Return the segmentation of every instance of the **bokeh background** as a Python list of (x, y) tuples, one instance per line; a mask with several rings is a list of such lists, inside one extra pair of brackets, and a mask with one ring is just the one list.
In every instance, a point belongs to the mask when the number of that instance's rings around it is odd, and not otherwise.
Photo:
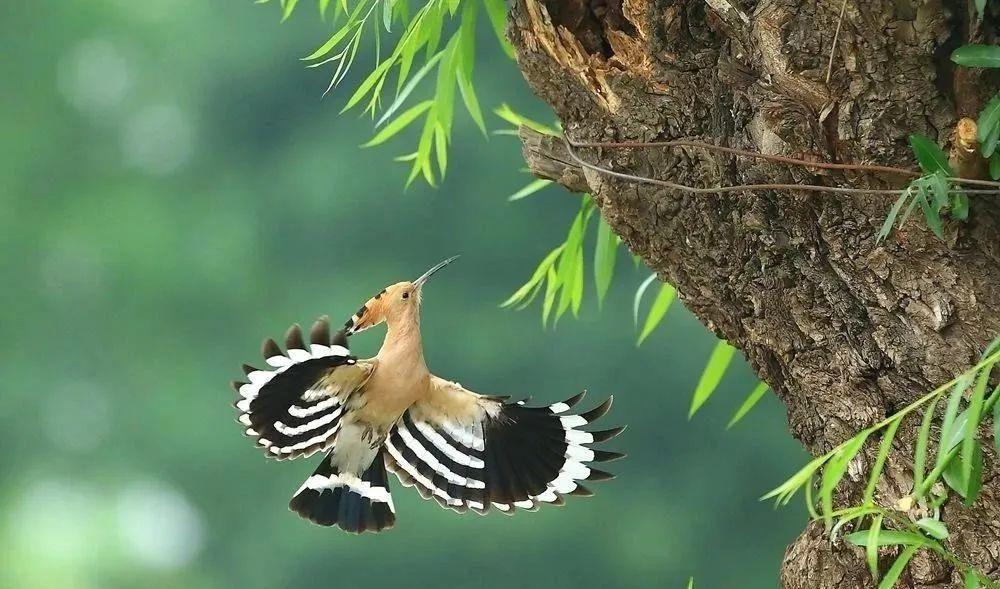
[[(740, 361), (712, 400), (691, 422), (686, 417), (689, 398), (714, 339), (677, 303), (652, 338), (637, 350), (630, 309), (632, 292), (649, 271), (634, 268), (623, 253), (609, 299), (599, 311), (591, 289), (580, 317), (543, 331), (537, 307), (515, 313), (497, 305), (526, 279), (541, 256), (563, 237), (580, 199), (554, 188), (513, 204), (504, 198), (526, 183), (516, 139), (482, 136), (459, 114), (449, 174), (442, 188), (403, 187), (407, 169), (390, 158), (412, 150), (412, 135), (371, 151), (357, 148), (372, 133), (370, 119), (337, 115), (344, 93), (321, 97), (330, 72), (305, 69), (299, 59), (330, 34), (308, 1), (282, 25), (275, 5), (258, 6), (247, 0), (75, 0), (32, 2), (13, 0), (3, 8), (0, 110), (0, 508), (0, 586), (22, 589), (368, 587), (684, 587), (690, 575), (700, 587), (774, 587), (783, 550), (806, 520), (799, 504), (777, 511), (756, 498), (793, 471), (805, 456), (786, 431), (783, 408), (770, 394), (737, 428), (724, 430), (729, 416), (756, 381)], [(287, 499), (313, 468), (310, 462), (269, 462), (239, 434), (228, 384), (244, 361), (255, 361), (260, 340), (324, 313), (342, 319), (383, 285), (417, 275), (432, 263), (457, 252), (464, 257), (430, 284), (424, 300), (426, 352), (432, 370), (482, 392), (528, 394), (550, 403), (588, 387), (594, 396), (617, 395), (609, 421), (631, 426), (614, 444), (631, 456), (610, 466), (619, 479), (596, 485), (596, 497), (516, 517), (455, 515), (397, 486), (398, 526), (383, 535), (356, 537), (310, 525), (286, 510)], [(504, 101), (543, 120), (551, 120), (482, 24), (477, 83), (484, 108)], [(352, 342), (359, 353), (374, 353), (380, 336), (365, 334)], [(370, 51), (358, 59), (348, 85), (371, 69)]]

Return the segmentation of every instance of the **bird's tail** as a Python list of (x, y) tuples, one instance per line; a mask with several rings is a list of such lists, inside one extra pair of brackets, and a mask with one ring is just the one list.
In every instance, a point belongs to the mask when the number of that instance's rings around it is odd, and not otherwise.
[(389, 490), (384, 459), (384, 450), (380, 450), (372, 463), (360, 478), (346, 473), (340, 474), (332, 462), (332, 453), (327, 455), (317, 469), (303, 484), (290, 501), (289, 507), (302, 517), (322, 526), (338, 526), (345, 531), (355, 533), (369, 531), (376, 532), (392, 527), (395, 521), (394, 505)]

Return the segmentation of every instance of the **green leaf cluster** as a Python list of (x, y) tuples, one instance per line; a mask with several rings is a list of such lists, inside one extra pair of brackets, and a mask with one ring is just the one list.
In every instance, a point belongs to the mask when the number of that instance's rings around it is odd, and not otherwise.
[[(421, 127), (415, 151), (394, 159), (410, 164), (407, 186), (419, 177), (434, 186), (446, 173), (456, 105), (459, 99), (468, 115), (485, 136), (486, 129), (482, 108), (473, 83), (476, 31), (479, 9), (483, 7), (505, 53), (512, 57), (514, 52), (502, 33), (507, 8), (503, 0), (429, 0), (415, 7), (407, 0), (319, 0), (319, 10), (322, 18), (331, 12), (335, 30), (327, 41), (303, 59), (312, 67), (328, 66), (334, 69), (327, 92), (344, 82), (364, 41), (373, 37), (377, 65), (356, 87), (341, 112), (359, 108), (376, 120), (374, 136), (362, 147), (373, 147), (387, 142), (415, 123)], [(433, 94), (426, 100), (413, 100), (414, 93), (425, 80), (433, 80)], [(400, 31), (391, 52), (382, 57), (383, 35), (390, 35), (397, 26)], [(289, 16), (297, 4), (296, 0), (280, 0), (284, 20)]]
[(910, 144), (916, 158), (924, 174), (910, 183), (902, 192), (891, 208), (877, 235), (877, 242), (880, 242), (890, 234), (894, 226), (902, 227), (915, 209), (919, 206), (929, 227), (937, 237), (944, 239), (942, 215), (947, 214), (958, 220), (964, 220), (968, 218), (969, 204), (968, 196), (950, 180), (954, 175), (947, 157), (938, 145), (930, 139), (922, 135), (915, 134), (910, 136)]
[[(990, 417), (995, 427), (1000, 418), (1000, 385), (987, 394), (989, 380), (1000, 359), (1000, 336), (984, 350), (976, 365), (892, 415), (852, 437), (825, 454), (814, 459), (778, 487), (766, 494), (762, 499), (775, 499), (779, 505), (787, 504), (800, 488), (805, 490), (807, 506), (814, 518), (823, 520), (833, 536), (844, 525), (869, 519), (871, 524), (868, 530), (847, 535), (846, 540), (868, 548), (866, 555), (874, 576), (878, 578), (877, 546), (899, 545), (906, 547), (882, 579), (881, 587), (891, 587), (916, 550), (925, 547), (944, 550), (936, 541), (948, 538), (947, 528), (936, 518), (925, 518), (912, 522), (901, 516), (915, 503), (926, 505), (936, 513), (948, 496), (949, 489), (962, 497), (968, 506), (977, 499), (982, 483), (982, 448), (978, 433), (980, 425)], [(917, 436), (913, 460), (913, 490), (896, 505), (901, 511), (887, 511), (875, 502), (875, 491), (900, 424), (911, 414), (921, 410), (923, 414)], [(868, 481), (861, 505), (837, 511), (833, 510), (833, 492), (869, 438), (881, 434), (878, 454), (867, 477)], [(884, 518), (891, 516), (895, 527), (912, 528), (907, 531), (880, 530)], [(813, 498), (814, 482), (819, 477), (818, 498)], [(973, 575), (976, 583), (982, 581), (978, 573), (969, 569), (966, 574)], [(943, 401), (944, 409), (938, 421), (938, 409)], [(934, 442), (935, 424), (938, 433), (936, 448)]]
[[(565, 240), (548, 253), (536, 268), (527, 282), (500, 305), (522, 309), (530, 305), (543, 291), (542, 316), (543, 326), (549, 325), (550, 318), (553, 325), (568, 311), (572, 311), (574, 316), (578, 315), (583, 300), (585, 268), (584, 244), (587, 231), (596, 208), (587, 194), (581, 200), (581, 205), (571, 224)], [(607, 252), (605, 256), (615, 257)], [(601, 244), (597, 243), (597, 248), (601, 249)]]

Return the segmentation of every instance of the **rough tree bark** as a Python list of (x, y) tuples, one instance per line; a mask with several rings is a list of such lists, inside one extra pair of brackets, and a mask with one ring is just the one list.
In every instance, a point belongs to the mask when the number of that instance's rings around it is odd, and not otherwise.
[[(893, 198), (772, 192), (696, 196), (614, 178), (573, 166), (560, 142), (523, 131), (526, 158), (535, 173), (592, 194), (609, 224), (663, 279), (676, 285), (685, 303), (711, 330), (738, 347), (786, 405), (790, 430), (814, 455), (825, 451), (967, 368), (1000, 329), (1000, 204), (989, 197), (974, 199), (968, 223), (949, 222), (941, 242), (917, 219), (879, 246), (874, 238)], [(913, 167), (907, 134), (921, 132), (946, 144), (959, 116), (974, 116), (998, 86), (997, 76), (954, 68), (947, 55), (970, 38), (996, 43), (997, 4), (981, 26), (974, 23), (972, 0), (848, 0), (829, 83), (825, 79), (842, 0), (515, 0), (507, 30), (525, 77), (536, 94), (553, 107), (574, 141), (643, 141), (690, 138), (772, 154), (797, 155), (832, 162), (861, 162)], [(691, 149), (603, 149), (580, 149), (589, 161), (616, 170), (700, 187), (777, 181), (873, 188), (901, 188), (907, 181), (900, 177), (818, 172)], [(781, 570), (782, 586), (792, 589), (873, 587), (861, 550), (829, 539), (820, 526), (811, 523), (788, 548)], [(1000, 578), (1000, 484), (996, 452), (987, 452), (982, 498), (970, 509), (951, 499), (943, 509), (953, 551), (995, 580)], [(875, 494), (880, 505), (891, 506), (911, 489), (913, 423), (906, 421)], [(900, 587), (956, 587), (959, 575), (943, 561), (922, 553), (905, 572)], [(837, 493), (842, 504), (858, 500), (877, 448), (871, 448), (854, 463)], [(885, 548), (880, 555), (886, 568), (895, 552)]]

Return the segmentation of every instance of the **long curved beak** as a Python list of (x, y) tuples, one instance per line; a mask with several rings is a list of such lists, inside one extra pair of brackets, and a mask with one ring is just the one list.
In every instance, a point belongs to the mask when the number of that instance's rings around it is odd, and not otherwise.
[(439, 263), (431, 268), (412, 283), (415, 288), (419, 288), (435, 273), (458, 258), (459, 258), (458, 254), (449, 258)]

